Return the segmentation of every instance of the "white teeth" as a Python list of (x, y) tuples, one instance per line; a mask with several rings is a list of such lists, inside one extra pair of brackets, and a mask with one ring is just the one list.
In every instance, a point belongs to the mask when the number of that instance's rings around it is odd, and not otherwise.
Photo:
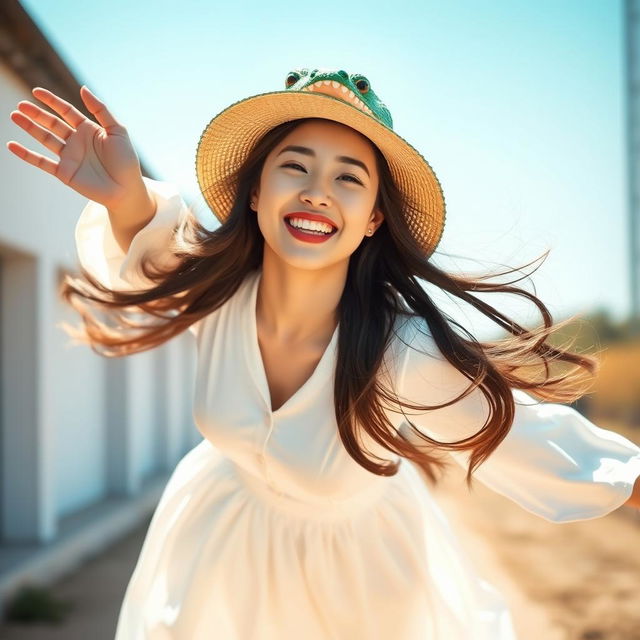
[(288, 218), (289, 222), (292, 226), (308, 230), (326, 233), (330, 233), (333, 231), (333, 227), (325, 223), (324, 223), (297, 218)]
[(348, 88), (337, 81), (321, 80), (301, 89), (304, 91), (313, 91), (323, 86), (331, 86), (335, 89), (339, 88), (342, 94), (346, 94), (345, 99), (348, 99), (353, 105), (367, 113), (372, 114), (371, 109)]

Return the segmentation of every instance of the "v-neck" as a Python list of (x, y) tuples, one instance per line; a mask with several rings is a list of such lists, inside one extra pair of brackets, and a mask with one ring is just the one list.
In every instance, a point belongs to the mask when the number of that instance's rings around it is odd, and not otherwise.
[(246, 309), (241, 310), (244, 316), (245, 344), (245, 352), (252, 375), (270, 415), (274, 417), (286, 412), (310, 392), (317, 383), (321, 382), (329, 371), (336, 346), (340, 323), (336, 327), (329, 342), (315, 368), (309, 378), (277, 409), (273, 410), (266, 372), (258, 340), (257, 323), (257, 293), (263, 270), (258, 269), (251, 282), (249, 294), (246, 299)]

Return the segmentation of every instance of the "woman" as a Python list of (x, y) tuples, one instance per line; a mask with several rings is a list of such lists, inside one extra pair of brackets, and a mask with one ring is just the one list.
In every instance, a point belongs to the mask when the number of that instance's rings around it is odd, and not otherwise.
[[(444, 227), (444, 198), (432, 168), (413, 147), (393, 132), (390, 114), (363, 75), (300, 68), (287, 74), (285, 90), (246, 98), (220, 113), (205, 127), (196, 153), (196, 170), (203, 195), (222, 225), (212, 232), (200, 225), (172, 185), (143, 178), (125, 129), (85, 86), (80, 95), (97, 124), (49, 91), (34, 88), (34, 95), (61, 117), (24, 101), (12, 120), (61, 158), (56, 163), (12, 141), (8, 147), (22, 159), (54, 175), (91, 200), (81, 215), (75, 233), (83, 278), (66, 278), (61, 295), (82, 314), (85, 330), (78, 335), (104, 356), (120, 356), (156, 347), (188, 328), (197, 337), (198, 355), (194, 416), (204, 440), (179, 462), (156, 508), (119, 616), (116, 640), (180, 638), (269, 639), (305, 638), (504, 639), (515, 637), (507, 607), (498, 593), (475, 573), (412, 462), (434, 483), (445, 451), (467, 469), (467, 483), (475, 477), (537, 515), (556, 522), (595, 518), (626, 504), (640, 507), (640, 449), (621, 435), (598, 428), (565, 404), (581, 396), (597, 361), (550, 345), (546, 340), (554, 329), (547, 309), (536, 297), (516, 287), (446, 274), (429, 261)], [(459, 335), (417, 281), (418, 277), (473, 305), (514, 336), (509, 340), (487, 343)], [(469, 292), (507, 292), (527, 297), (540, 309), (545, 326), (529, 332)], [(573, 366), (552, 374), (554, 361)]]

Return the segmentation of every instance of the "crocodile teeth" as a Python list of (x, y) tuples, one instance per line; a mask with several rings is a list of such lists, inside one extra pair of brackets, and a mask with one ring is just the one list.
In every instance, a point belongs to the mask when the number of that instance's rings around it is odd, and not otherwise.
[(323, 86), (331, 86), (334, 88), (340, 88), (341, 93), (346, 94), (345, 98), (353, 105), (369, 114), (373, 113), (369, 107), (359, 98), (358, 98), (354, 92), (343, 85), (335, 81), (322, 80), (314, 82), (314, 83), (303, 88), (302, 91), (313, 91)]

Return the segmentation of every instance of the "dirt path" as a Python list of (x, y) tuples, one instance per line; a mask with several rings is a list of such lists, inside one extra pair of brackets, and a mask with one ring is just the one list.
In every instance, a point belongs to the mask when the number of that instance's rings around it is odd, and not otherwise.
[[(463, 483), (463, 469), (452, 469), (446, 483), (434, 493), (461, 536), (465, 540), (470, 554), (489, 581), (499, 588), (510, 603), (520, 638), (583, 640), (640, 640), (640, 518), (636, 511), (625, 506), (604, 517), (581, 522), (558, 524), (548, 522), (525, 511), (513, 502), (477, 483), (473, 493), (469, 493)], [(640, 433), (618, 428), (617, 430), (636, 442), (640, 442)], [(543, 633), (533, 630), (542, 625), (548, 629)]]
[(114, 640), (117, 617), (127, 584), (139, 553), (149, 521), (113, 546), (105, 553), (89, 561), (79, 570), (57, 583), (51, 590), (55, 597), (72, 603), (73, 609), (62, 624), (54, 625), (49, 623), (29, 624), (0, 624), (0, 639), (8, 640)]

